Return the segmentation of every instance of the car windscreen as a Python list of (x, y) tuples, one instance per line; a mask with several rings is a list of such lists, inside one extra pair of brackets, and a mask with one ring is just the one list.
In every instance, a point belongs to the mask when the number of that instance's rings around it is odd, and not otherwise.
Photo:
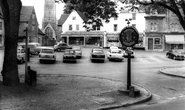
[(75, 54), (75, 51), (65, 51), (65, 54)]
[(42, 53), (52, 53), (55, 52), (51, 49), (42, 49)]
[(93, 53), (96, 54), (102, 54), (104, 52), (101, 50), (94, 50)]
[(111, 50), (111, 53), (119, 53), (119, 54), (123, 51), (119, 50), (115, 49), (116, 50)]

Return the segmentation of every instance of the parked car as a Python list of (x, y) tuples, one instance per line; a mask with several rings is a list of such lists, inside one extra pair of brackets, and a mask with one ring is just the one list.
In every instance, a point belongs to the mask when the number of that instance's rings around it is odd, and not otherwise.
[(61, 51), (65, 51), (65, 49), (71, 49), (73, 48), (65, 43), (61, 42), (60, 42), (55, 45), (54, 46), (55, 51), (59, 51), (57, 52)]
[(121, 49), (117, 48), (112, 48), (108, 49), (107, 54), (107, 58), (110, 60), (108, 61), (113, 60), (123, 61), (124, 57), (124, 53), (125, 54)]
[(179, 50), (169, 50), (166, 54), (167, 57), (170, 58), (174, 59), (175, 60), (184, 60), (185, 57), (183, 53), (185, 53), (183, 51)]
[(91, 52), (90, 59), (92, 62), (96, 61), (100, 61), (104, 62), (105, 60), (105, 54), (102, 48), (93, 48)]
[[(33, 55), (38, 55), (40, 52), (41, 48), (42, 48), (44, 47), (40, 45), (42, 44), (35, 42), (30, 42), (32, 43), (28, 43), (28, 47), (30, 50), (30, 54)], [(18, 46), (24, 48), (26, 47), (26, 44), (24, 43), (18, 43)]]
[(25, 61), (26, 56), (24, 48), (18, 47), (17, 50), (17, 62), (20, 63), (24, 63)]
[(50, 47), (44, 47), (46, 48), (42, 48), (39, 54), (39, 62), (42, 63), (44, 61), (52, 61), (54, 63), (56, 60), (56, 54), (54, 50), (54, 48)]
[(81, 58), (82, 56), (82, 50), (80, 46), (73, 46), (72, 49), (75, 50), (76, 56), (77, 58)]
[(76, 55), (75, 50), (71, 49), (66, 49), (64, 52), (63, 58), (63, 62), (75, 62), (76, 64)]

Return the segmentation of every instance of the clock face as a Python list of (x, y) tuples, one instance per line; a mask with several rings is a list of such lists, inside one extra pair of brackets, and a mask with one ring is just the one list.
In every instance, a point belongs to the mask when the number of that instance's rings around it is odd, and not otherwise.
[(135, 45), (137, 43), (138, 43), (139, 34), (138, 33), (136, 29), (132, 27), (127, 27), (123, 29), (120, 34), (120, 40), (121, 44), (127, 47), (131, 47)]

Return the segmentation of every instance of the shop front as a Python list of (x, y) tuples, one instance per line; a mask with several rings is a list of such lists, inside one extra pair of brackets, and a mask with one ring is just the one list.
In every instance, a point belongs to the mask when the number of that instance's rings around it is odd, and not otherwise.
[(104, 32), (98, 31), (100, 32), (93, 32), (79, 31), (73, 32), (75, 31), (71, 31), (69, 32), (65, 32), (65, 33), (61, 35), (61, 40), (69, 45), (75, 45), (88, 46), (92, 47), (96, 46), (98, 47), (102, 46), (103, 48), (104, 44)]
[(107, 33), (107, 37), (106, 35), (107, 39), (107, 47), (115, 46), (120, 47), (121, 47), (121, 45), (119, 41), (119, 34), (117, 33)]
[(173, 34), (175, 35), (169, 34), (167, 35), (165, 35), (165, 50), (167, 51), (173, 49), (183, 49), (181, 50), (185, 49), (185, 41), (184, 34), (177, 35)]
[(146, 42), (145, 46), (145, 50), (152, 51), (163, 51), (164, 49), (164, 38), (162, 33), (157, 33), (159, 34), (155, 33), (156, 34), (148, 33), (150, 34), (146, 33), (146, 39), (144, 40), (146, 40), (145, 44)]

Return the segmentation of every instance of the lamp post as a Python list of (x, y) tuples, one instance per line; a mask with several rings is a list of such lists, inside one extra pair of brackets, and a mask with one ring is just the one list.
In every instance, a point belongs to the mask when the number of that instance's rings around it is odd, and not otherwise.
[(25, 83), (28, 83), (28, 76), (29, 78), (28, 73), (28, 29), (27, 28), (24, 30), (26, 34), (25, 43), (25, 49), (26, 53), (25, 58)]
[[(129, 90), (131, 85), (131, 47), (127, 47), (127, 51), (126, 51), (128, 56), (127, 61), (127, 90)], [(129, 19), (125, 19), (126, 23), (127, 22), (129, 28), (130, 21), (132, 20), (130, 17)]]

